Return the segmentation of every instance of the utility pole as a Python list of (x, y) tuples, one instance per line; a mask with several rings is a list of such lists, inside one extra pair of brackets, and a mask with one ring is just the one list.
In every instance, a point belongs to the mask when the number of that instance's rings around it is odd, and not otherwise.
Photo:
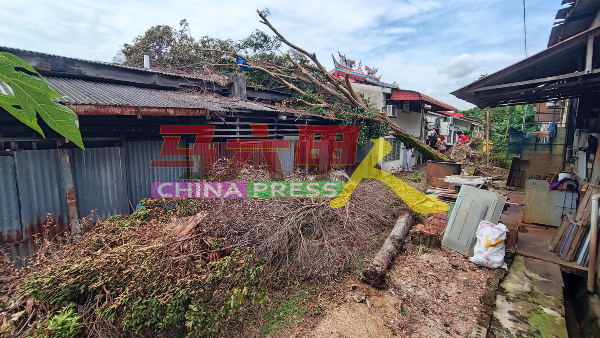
[(486, 162), (486, 166), (490, 167), (489, 166), (489, 160), (490, 150), (489, 139), (490, 119), (490, 108), (488, 107), (486, 115), (486, 158), (487, 158)]

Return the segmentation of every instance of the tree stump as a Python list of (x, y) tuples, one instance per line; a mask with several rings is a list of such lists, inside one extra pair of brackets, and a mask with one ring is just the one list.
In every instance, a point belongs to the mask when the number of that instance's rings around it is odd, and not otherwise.
[(409, 239), (413, 244), (418, 245), (423, 245), (429, 248), (440, 248), (442, 239), (440, 235), (426, 232), (422, 232), (417, 230), (411, 230), (409, 233)]

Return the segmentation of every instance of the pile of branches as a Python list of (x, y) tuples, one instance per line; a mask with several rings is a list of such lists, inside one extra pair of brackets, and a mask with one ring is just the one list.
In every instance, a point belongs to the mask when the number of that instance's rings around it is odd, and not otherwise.
[(474, 133), (469, 141), (463, 142), (459, 142), (452, 146), (449, 152), (449, 158), (453, 161), (462, 163), (468, 165), (485, 164), (485, 154), (479, 150), (484, 141), (482, 135), (479, 133)]
[[(156, 336), (168, 332), (178, 332), (193, 337), (231, 333), (238, 329), (242, 319), (258, 311), (268, 298), (266, 290), (286, 286), (290, 281), (316, 278), (322, 281), (331, 281), (356, 263), (358, 254), (378, 249), (384, 239), (381, 234), (391, 229), (398, 215), (406, 208), (394, 193), (378, 181), (364, 181), (357, 188), (346, 207), (337, 209), (330, 208), (328, 199), (165, 199), (143, 200), (143, 207), (127, 218), (116, 216), (102, 221), (85, 234), (65, 235), (39, 243), (40, 249), (29, 264), (19, 269), (11, 266), (2, 273), (13, 278), (0, 291), (0, 306), (4, 332), (26, 336), (44, 336), (57, 330), (53, 323), (70, 313), (79, 333), (89, 336), (106, 337), (127, 335)], [(269, 181), (264, 167), (249, 164), (237, 179), (241, 181)], [(314, 177), (298, 170), (287, 180), (308, 181)], [(218, 175), (226, 170), (227, 161), (223, 159), (217, 162), (214, 175)]]
[[(259, 257), (266, 258), (265, 273), (269, 276), (267, 280), (287, 283), (289, 277), (304, 279), (318, 279), (322, 281), (331, 281), (355, 263), (358, 254), (378, 249), (384, 238), (380, 238), (379, 234), (392, 229), (399, 214), (407, 208), (394, 192), (381, 182), (369, 179), (361, 181), (344, 208), (334, 209), (329, 206), (330, 199), (203, 199), (185, 200), (181, 212), (192, 215), (200, 210), (207, 210), (210, 214), (205, 230), (207, 235), (221, 238), (238, 246), (253, 248)], [(249, 163), (236, 180), (248, 182), (268, 182), (269, 178), (263, 166)], [(297, 168), (286, 180), (290, 182), (314, 181), (315, 176)], [(221, 159), (215, 164), (213, 177), (218, 177), (227, 169), (227, 160)]]
[(101, 222), (85, 234), (66, 234), (52, 240), (39, 243), (40, 249), (29, 264), (20, 269), (11, 268), (16, 279), (4, 287), (0, 301), (2, 306), (3, 332), (28, 336), (68, 336), (63, 330), (66, 325), (53, 325), (68, 313), (78, 326), (76, 333), (99, 337), (121, 336), (125, 334), (137, 334), (150, 337), (166, 331), (187, 333), (189, 337), (212, 336), (239, 324), (238, 317), (252, 308), (251, 304), (264, 302), (266, 294), (261, 284), (263, 265), (256, 257), (252, 249), (234, 246), (220, 238), (205, 236), (201, 230), (206, 222), (208, 212), (202, 212), (190, 217), (176, 218), (176, 209), (169, 209), (162, 200), (146, 200), (145, 206), (126, 219), (122, 217), (112, 217)]

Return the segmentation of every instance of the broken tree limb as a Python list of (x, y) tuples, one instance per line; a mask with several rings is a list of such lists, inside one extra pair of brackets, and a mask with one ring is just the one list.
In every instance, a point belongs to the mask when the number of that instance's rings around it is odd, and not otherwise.
[(408, 211), (399, 217), (392, 231), (369, 266), (363, 270), (361, 280), (366, 283), (376, 288), (385, 288), (385, 275), (393, 260), (400, 251), (404, 241), (412, 225), (413, 221), (412, 213)]

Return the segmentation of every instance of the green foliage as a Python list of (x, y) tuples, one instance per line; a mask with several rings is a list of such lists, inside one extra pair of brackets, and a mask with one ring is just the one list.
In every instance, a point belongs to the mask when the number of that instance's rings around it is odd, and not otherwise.
[[(0, 106), (20, 121), (45, 137), (44, 133), (38, 123), (37, 117), (38, 113), (44, 122), (51, 128), (80, 147), (84, 148), (80, 132), (76, 122), (78, 117), (71, 109), (51, 100), (62, 96), (58, 93), (49, 88), (47, 84), (36, 70), (24, 61), (16, 56), (6, 52), (0, 52), (0, 80), (10, 87), (14, 95), (0, 94)], [(15, 65), (24, 69), (25, 71), (16, 70)], [(29, 75), (26, 71), (33, 74)]]
[(153, 26), (142, 35), (135, 38), (132, 44), (125, 43), (114, 60), (129, 66), (139, 67), (143, 66), (143, 56), (148, 55), (152, 65), (157, 68), (185, 71), (193, 71), (199, 69), (209, 68), (233, 73), (237, 68), (233, 60), (222, 52), (235, 52), (248, 55), (250, 60), (249, 51), (257, 55), (253, 60), (276, 60), (283, 63), (283, 57), (275, 55), (274, 51), (280, 48), (281, 42), (275, 37), (270, 36), (257, 29), (246, 38), (238, 41), (203, 36), (197, 39), (191, 36), (189, 25), (185, 19), (180, 21), (179, 29), (164, 25)]
[(260, 307), (265, 306), (268, 300), (268, 297), (265, 291), (251, 293), (245, 286), (243, 289), (235, 288), (231, 291), (227, 300), (216, 310), (206, 307), (203, 301), (199, 301), (191, 305), (186, 315), (186, 326), (188, 330), (188, 337), (194, 338), (201, 337), (215, 337), (220, 334), (227, 323), (235, 322), (235, 325), (241, 328), (243, 318), (239, 314), (245, 302), (250, 298), (254, 304)]
[[(66, 303), (96, 304), (96, 319), (105, 319), (119, 327), (125, 332), (140, 333), (142, 329), (157, 332), (165, 332), (189, 328), (189, 337), (210, 336), (207, 332), (217, 334), (227, 327), (237, 327), (240, 321), (240, 312), (253, 306), (263, 306), (268, 300), (267, 292), (261, 285), (264, 261), (255, 257), (251, 249), (235, 248), (230, 255), (213, 262), (201, 260), (181, 260), (172, 245), (173, 241), (163, 237), (154, 220), (166, 211), (157, 203), (147, 204), (128, 218), (117, 216), (108, 218), (83, 235), (77, 244), (77, 255), (69, 254), (45, 263), (40, 262), (40, 267), (32, 270), (18, 291), (20, 297), (37, 300), (59, 306)], [(196, 242), (187, 242), (188, 255), (196, 255), (206, 250)], [(216, 240), (211, 249), (224, 247), (223, 240)], [(158, 236), (150, 242), (145, 239), (148, 234)], [(53, 253), (60, 253), (59, 247), (55, 247)]]
[(262, 333), (266, 335), (271, 335), (275, 333), (278, 328), (283, 327), (291, 323), (296, 323), (301, 322), (308, 309), (310, 297), (317, 291), (313, 288), (307, 290), (299, 290), (289, 295), (283, 295), (272, 301), (272, 305), (269, 310), (268, 309), (264, 315), (265, 321), (262, 328)]
[(72, 307), (63, 307), (59, 312), (49, 317), (45, 322), (37, 323), (38, 327), (34, 332), (35, 337), (54, 338), (68, 338), (75, 337), (77, 333), (84, 325), (80, 322), (81, 317), (78, 315)]
[[(490, 140), (491, 144), (490, 155), (490, 159), (493, 164), (499, 167), (508, 168), (510, 161), (508, 151), (508, 137), (505, 137), (507, 129), (509, 125), (510, 118), (510, 127), (521, 131), (523, 122), (523, 116), (525, 113), (525, 131), (528, 132), (538, 131), (540, 127), (539, 123), (535, 121), (534, 105), (520, 106), (510, 107), (499, 107), (490, 109)], [(458, 111), (468, 117), (473, 117), (485, 121), (487, 109), (483, 109), (475, 107), (465, 111)], [(513, 111), (511, 117), (511, 110)]]

